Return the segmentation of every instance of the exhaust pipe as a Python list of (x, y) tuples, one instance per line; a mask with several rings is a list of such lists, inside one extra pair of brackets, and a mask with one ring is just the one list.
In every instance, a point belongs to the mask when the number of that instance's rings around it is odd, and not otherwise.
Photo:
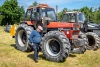
[(56, 21), (58, 21), (58, 6), (56, 4)]

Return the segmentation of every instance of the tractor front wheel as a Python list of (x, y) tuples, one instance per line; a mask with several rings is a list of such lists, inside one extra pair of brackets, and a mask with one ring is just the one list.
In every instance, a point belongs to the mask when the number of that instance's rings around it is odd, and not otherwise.
[(66, 39), (66, 36), (62, 33), (58, 31), (49, 31), (51, 32), (46, 33), (42, 39), (41, 46), (42, 51), (47, 60), (55, 61), (56, 62), (65, 61), (66, 57), (68, 57), (68, 56), (70, 52), (70, 48), (71, 50), (70, 46), (70, 42), (69, 41), (67, 37)]

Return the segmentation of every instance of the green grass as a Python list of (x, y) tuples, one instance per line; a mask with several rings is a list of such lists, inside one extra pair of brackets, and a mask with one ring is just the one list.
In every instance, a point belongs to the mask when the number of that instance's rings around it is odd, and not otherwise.
[(68, 58), (67, 57), (65, 62), (58, 62), (60, 63), (55, 62), (51, 62), (45, 59), (40, 51), (39, 56), (40, 59), (38, 63), (35, 63), (33, 59), (33, 52), (30, 52), (28, 53), (17, 50), (15, 44), (15, 39), (11, 37), (9, 33), (5, 32), (4, 33), (3, 27), (0, 27), (0, 67), (100, 67), (100, 49), (96, 50), (98, 51), (89, 50), (88, 52), (88, 50), (83, 54), (70, 54), (70, 55)]

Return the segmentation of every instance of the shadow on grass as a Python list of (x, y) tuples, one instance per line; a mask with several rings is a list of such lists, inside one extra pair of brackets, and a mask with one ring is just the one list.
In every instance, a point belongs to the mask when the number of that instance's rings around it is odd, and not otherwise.
[(20, 50), (19, 51), (28, 53), (32, 51), (33, 50), (27, 51), (22, 51), (17, 48), (16, 44), (11, 44), (10, 46), (14, 47), (16, 50)]
[[(41, 60), (46, 60), (46, 58), (42, 55), (44, 54), (40, 54), (38, 56), (40, 61)], [(34, 60), (33, 58), (33, 54), (28, 54), (30, 55), (26, 56)]]
[(68, 56), (73, 58), (77, 56), (74, 54), (68, 54), (70, 55)]
[(30, 55), (26, 56), (30, 58), (33, 59), (33, 54), (29, 54)]
[(17, 49), (16, 44), (11, 44), (10, 46), (15, 47), (13, 48)]
[[(39, 58), (40, 60), (44, 60), (46, 61), (53, 62), (48, 60), (44, 57), (44, 55), (43, 54), (39, 54)], [(68, 57), (72, 57), (72, 58), (76, 57), (76, 55), (72, 53), (68, 55), (70, 56)], [(17, 51), (18, 50), (16, 46), (16, 44), (11, 44), (10, 46), (14, 47)], [(26, 56), (34, 60), (33, 58), (33, 54), (28, 54), (30, 55)], [(60, 62), (56, 62), (58, 63), (62, 63), (66, 61), (67, 60)]]
[[(47, 60), (44, 56), (43, 54), (39, 54), (39, 60), (44, 60), (49, 62), (53, 62), (54, 61)], [(34, 60), (33, 55), (34, 54), (30, 54), (26, 57), (28, 57)], [(71, 54), (68, 56), (73, 58), (77, 56), (73, 54), (72, 54)], [(57, 63), (62, 63), (66, 62), (66, 58), (64, 61), (56, 62)]]
[[(39, 56), (39, 60), (44, 60), (48, 62), (54, 62), (46, 59), (43, 54), (40, 54)], [(26, 57), (28, 57), (34, 60), (33, 55), (34, 54), (30, 54)], [(67, 60), (60, 62), (55, 62), (56, 63), (62, 63), (66, 61)]]

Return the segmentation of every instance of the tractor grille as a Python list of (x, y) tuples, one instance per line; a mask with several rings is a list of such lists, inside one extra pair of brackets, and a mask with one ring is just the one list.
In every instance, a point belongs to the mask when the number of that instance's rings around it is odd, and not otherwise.
[(79, 31), (73, 31), (72, 35), (78, 35), (79, 33)]
[(73, 39), (77, 39), (79, 34), (79, 31), (73, 31), (71, 38)]

